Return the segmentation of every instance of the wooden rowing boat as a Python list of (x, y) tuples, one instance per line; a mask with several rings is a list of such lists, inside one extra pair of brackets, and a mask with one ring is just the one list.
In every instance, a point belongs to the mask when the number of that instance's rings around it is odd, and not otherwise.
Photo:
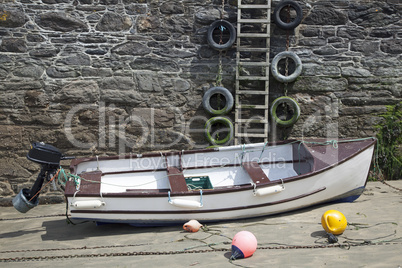
[(158, 225), (181, 224), (193, 218), (203, 223), (247, 218), (270, 215), (298, 209), (326, 202), (343, 201), (351, 202), (360, 196), (365, 187), (376, 141), (374, 138), (352, 140), (324, 141), (317, 140), (289, 141), (274, 144), (252, 144), (200, 150), (127, 155), (127, 156), (84, 158), (72, 160), (70, 168), (71, 173), (78, 176), (68, 181), (64, 189), (72, 219), (81, 219), (92, 220), (99, 223), (127, 223), (135, 225)]

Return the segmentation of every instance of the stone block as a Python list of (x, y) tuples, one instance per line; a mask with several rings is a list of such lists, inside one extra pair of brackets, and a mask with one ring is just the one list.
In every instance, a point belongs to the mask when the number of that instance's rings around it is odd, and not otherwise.
[[(29, 139), (25, 132), (26, 128), (21, 126), (9, 125), (0, 125), (0, 150), (1, 148), (0, 155), (2, 157), (6, 155), (10, 156), (20, 150), (24, 150), (25, 146), (29, 146)], [(0, 166), (3, 166), (3, 169), (6, 169), (6, 163), (10, 163), (10, 161), (16, 161), (14, 155), (14, 158), (8, 160), (5, 158), (0, 161)]]
[(344, 25), (348, 22), (348, 18), (347, 14), (343, 11), (335, 8), (329, 7), (326, 8), (318, 7), (314, 9), (313, 9), (309, 15), (305, 18), (304, 22), (305, 24), (314, 25)]
[(159, 28), (160, 26), (160, 21), (158, 17), (152, 16), (141, 16), (137, 19), (136, 26), (137, 30), (140, 32), (148, 32), (153, 31)]
[(28, 19), (25, 15), (23, 10), (21, 6), (17, 6), (12, 4), (3, 5), (5, 4), (0, 4), (0, 27), (11, 28), (16, 28), (21, 27), (25, 24)]
[(56, 61), (56, 64), (72, 65), (81, 66), (89, 66), (91, 62), (90, 61), (90, 57), (87, 55), (83, 53), (69, 53), (68, 52), (69, 56), (61, 58)]
[(75, 78), (80, 76), (80, 74), (77, 69), (69, 67), (57, 66), (49, 66), (51, 67), (47, 68), (46, 73), (49, 77), (56, 78)]
[(342, 76), (347, 77), (351, 77), (349, 76), (356, 77), (367, 77), (372, 76), (372, 75), (369, 70), (361, 68), (347, 67), (341, 69), (342, 73)]
[(386, 53), (398, 55), (402, 54), (402, 39), (389, 39), (381, 41), (381, 46), (380, 44), (381, 51), (385, 52)]
[(0, 181), (0, 197), (5, 197), (9, 196), (14, 195), (14, 192), (11, 188), (10, 184), (8, 182)]
[(391, 5), (387, 3), (380, 1), (373, 1), (367, 3), (361, 2), (351, 3), (350, 8), (348, 14), (350, 20), (354, 23), (364, 27), (379, 27), (395, 23), (400, 20), (400, 13), (398, 10), (398, 5)]
[(160, 9), (161, 13), (166, 14), (183, 14), (184, 12), (184, 8), (183, 3), (176, 1), (164, 1), (160, 7)]
[(144, 102), (144, 100), (148, 97), (143, 97), (142, 95), (137, 92), (133, 90), (129, 90), (109, 89), (102, 89), (101, 87), (100, 92), (100, 100), (109, 103), (122, 105), (138, 105)]
[(57, 92), (52, 101), (63, 103), (93, 103), (99, 101), (99, 89), (98, 84), (94, 81), (90, 81), (84, 80), (82, 81), (75, 81), (68, 84), (61, 88), (61, 90)]
[(147, 70), (151, 71), (172, 72), (177, 72), (180, 70), (178, 65), (176, 61), (172, 59), (157, 58), (149, 57), (139, 57), (134, 60), (130, 65), (133, 70)]
[(145, 93), (154, 92), (162, 92), (163, 90), (159, 82), (159, 78), (157, 76), (150, 74), (136, 74), (136, 80), (138, 84), (138, 91), (141, 92), (147, 92)]
[(119, 14), (110, 12), (106, 12), (101, 18), (96, 26), (96, 30), (98, 31), (107, 32), (114, 32), (125, 31), (131, 28), (133, 24), (131, 18), (127, 16), (123, 16)]
[(44, 72), (44, 70), (43, 66), (26, 64), (20, 68), (17, 69), (12, 73), (16, 76), (25, 78), (29, 78), (40, 79), (40, 78)]
[(8, 52), (23, 53), (27, 52), (27, 46), (26, 41), (20, 38), (3, 38), (3, 39), (0, 46), (0, 51), (3, 52)]
[(127, 43), (120, 44), (112, 48), (112, 53), (115, 53), (119, 55), (124, 55), (143, 56), (149, 54), (152, 50), (146, 44), (138, 42), (125, 42)]
[(313, 50), (313, 53), (319, 55), (334, 55), (338, 53), (338, 50), (331, 45), (327, 45)]
[(24, 101), (26, 106), (31, 107), (47, 107), (49, 103), (49, 96), (46, 94), (41, 90), (37, 90), (33, 89), (35, 90), (29, 90), (25, 91)]
[(292, 88), (292, 92), (332, 92), (345, 91), (348, 84), (346, 78), (339, 78), (317, 77), (301, 77), (295, 81)]
[(305, 76), (327, 76), (340, 77), (341, 75), (341, 69), (339, 66), (335, 66), (318, 64), (307, 63), (309, 64), (303, 64), (303, 70), (302, 75)]
[(135, 80), (131, 77), (120, 77), (116, 76), (114, 77), (107, 77), (101, 80), (98, 80), (99, 87), (103, 89), (109, 89), (125, 91), (137, 91), (137, 86)]
[(379, 41), (373, 41), (361, 40), (351, 41), (351, 48), (350, 46), (351, 51), (355, 51), (360, 52), (367, 56), (368, 56), (378, 51), (379, 51), (380, 43)]
[(42, 47), (44, 48), (34, 49), (33, 49), (29, 51), (29, 55), (33, 57), (55, 57), (60, 51), (59, 49), (55, 48), (50, 48)]
[(82, 21), (75, 17), (71, 16), (66, 13), (62, 12), (47, 12), (49, 13), (44, 13), (37, 16), (35, 22), (42, 28), (48, 30), (59, 31), (64, 32), (79, 31), (77, 32), (84, 31), (88, 31), (88, 26)]
[(195, 22), (204, 25), (208, 25), (210, 24), (221, 17), (221, 13), (220, 12), (218, 9), (211, 6), (212, 7), (201, 7), (196, 10), (194, 15), (195, 17)]

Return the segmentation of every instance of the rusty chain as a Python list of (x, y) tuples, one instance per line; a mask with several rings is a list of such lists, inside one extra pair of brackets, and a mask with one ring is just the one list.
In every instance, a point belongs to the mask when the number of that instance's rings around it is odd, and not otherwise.
[(14, 218), (0, 218), (0, 221), (3, 221), (18, 220), (35, 219), (40, 218), (57, 217), (64, 217), (67, 215), (65, 214), (52, 214), (54, 215), (49, 215), (33, 216), (26, 217)]
[[(0, 258), (0, 262), (15, 262), (38, 261), (61, 259), (83, 258), (106, 257), (136, 256), (163, 255), (195, 254), (203, 253), (218, 252), (230, 251), (230, 248), (210, 248), (212, 249), (196, 250), (188, 250), (166, 251), (138, 251), (126, 252), (104, 253), (76, 254), (65, 255), (49, 256), (16, 257), (14, 258)], [(396, 245), (401, 243), (395, 242), (379, 242), (377, 243), (366, 242), (362, 243), (348, 243), (344, 245), (340, 244), (310, 245), (290, 245), (268, 246), (263, 246), (257, 247), (257, 250), (271, 250), (294, 249), (310, 249), (333, 248), (347, 248), (360, 246), (389, 245)], [(105, 248), (112, 248), (123, 247), (138, 246), (143, 244), (139, 244), (135, 245), (108, 246), (90, 247), (71, 248), (59, 249), (48, 249), (4, 251), (0, 253), (16, 253), (38, 251), (50, 251), (73, 250), (83, 250)]]

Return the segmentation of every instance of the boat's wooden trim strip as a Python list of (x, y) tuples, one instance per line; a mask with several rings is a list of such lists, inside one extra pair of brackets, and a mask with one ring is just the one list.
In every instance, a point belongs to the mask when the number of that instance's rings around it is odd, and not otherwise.
[(285, 199), (273, 202), (264, 203), (253, 205), (236, 207), (232, 207), (216, 209), (210, 209), (188, 210), (147, 210), (149, 211), (135, 210), (131, 211), (125, 210), (71, 210), (71, 214), (77, 213), (96, 214), (189, 214), (212, 213), (229, 211), (238, 210), (252, 209), (256, 208), (276, 205), (285, 203), (293, 201), (310, 196), (325, 190), (327, 187), (322, 187), (313, 191), (290, 198)]

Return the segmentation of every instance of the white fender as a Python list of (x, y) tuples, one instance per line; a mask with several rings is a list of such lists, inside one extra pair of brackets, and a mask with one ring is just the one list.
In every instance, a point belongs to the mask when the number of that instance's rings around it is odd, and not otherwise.
[(105, 202), (103, 202), (100, 200), (86, 200), (82, 201), (76, 201), (71, 204), (72, 207), (79, 209), (91, 209), (98, 208), (102, 206), (105, 206)]
[(257, 196), (264, 196), (266, 195), (278, 193), (284, 190), (285, 188), (281, 185), (277, 185), (275, 186), (264, 188), (254, 190), (254, 195)]
[(192, 200), (178, 199), (172, 199), (168, 202), (171, 204), (178, 207), (187, 208), (199, 208), (203, 207), (203, 204), (197, 201)]

